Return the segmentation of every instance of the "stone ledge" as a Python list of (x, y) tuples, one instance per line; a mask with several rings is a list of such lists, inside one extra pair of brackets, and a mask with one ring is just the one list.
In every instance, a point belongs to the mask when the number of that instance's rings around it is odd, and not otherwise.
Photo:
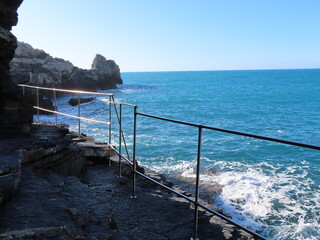
[(77, 236), (73, 233), (65, 226), (60, 226), (62, 227), (56, 227), (36, 228), (20, 230), (16, 230), (3, 233), (0, 234), (0, 239), (6, 240), (17, 239), (22, 239), (20, 240), (27, 239), (43, 238), (47, 239), (60, 237), (58, 238), (60, 239), (84, 239), (83, 237)]
[(0, 205), (5, 202), (9, 200), (16, 192), (21, 181), (21, 172), (17, 172), (15, 173), (10, 173), (5, 175), (1, 175), (0, 178)]
[(11, 198), (12, 198), (18, 187), (21, 180), (21, 170), (24, 165), (31, 167), (36, 174), (39, 174), (47, 172), (55, 172), (65, 176), (69, 176), (72, 175), (81, 177), (86, 171), (86, 161), (84, 153), (78, 145), (73, 143), (72, 136), (70, 136), (69, 131), (66, 125), (56, 125), (45, 123), (37, 123), (31, 125), (30, 134), (27, 136), (13, 137), (0, 140), (0, 205)]
[(77, 144), (76, 142), (76, 147), (81, 148), (84, 153), (85, 156), (88, 157), (101, 157), (101, 158), (110, 156), (109, 155), (109, 150), (111, 154), (111, 157), (114, 153), (114, 150), (107, 144), (106, 143), (88, 142), (78, 142)]

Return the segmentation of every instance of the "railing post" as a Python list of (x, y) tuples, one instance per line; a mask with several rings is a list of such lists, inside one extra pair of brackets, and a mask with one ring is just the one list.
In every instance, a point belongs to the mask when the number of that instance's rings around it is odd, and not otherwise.
[[(56, 90), (53, 90), (54, 100), (54, 111), (57, 112), (57, 108), (56, 97)], [(57, 113), (55, 113), (55, 123), (57, 126)]]
[(23, 96), (25, 96), (25, 88), (26, 87), (22, 86)]
[(119, 177), (121, 177), (121, 166), (122, 146), (121, 147), (122, 143), (122, 104), (120, 104), (120, 108), (119, 113), (120, 117), (119, 118)]
[(202, 126), (199, 126), (198, 129), (198, 142), (197, 159), (196, 178), (196, 183), (195, 202), (195, 206), (194, 225), (194, 235), (192, 239), (194, 240), (198, 240), (197, 234), (198, 230), (198, 203), (199, 195), (200, 171), (200, 166), (201, 154), (202, 136)]
[(134, 109), (134, 122), (133, 145), (133, 193), (131, 197), (132, 198), (137, 198), (137, 196), (135, 194), (136, 188), (135, 184), (136, 176), (136, 138), (137, 122), (137, 106), (135, 106)]
[(39, 121), (39, 89), (37, 88), (36, 92), (36, 96), (37, 100), (36, 98), (37, 103), (37, 107), (38, 107), (37, 111), (38, 123)]
[[(123, 142), (126, 152), (128, 158), (130, 161), (130, 158), (127, 147), (123, 131), (121, 133)], [(114, 109), (119, 123), (119, 116), (116, 106), (116, 104), (114, 104)], [(114, 95), (112, 95), (112, 101), (115, 102), (114, 97)], [(121, 105), (123, 105), (122, 102)], [(124, 105), (126, 105), (125, 103)]]
[(111, 106), (112, 97), (113, 96), (109, 95), (109, 160), (108, 165), (111, 166), (111, 139), (112, 123), (111, 112), (112, 108), (111, 110), (112, 104)]
[(78, 94), (78, 135), (80, 140), (81, 135), (80, 130), (81, 130), (80, 127), (80, 94)]

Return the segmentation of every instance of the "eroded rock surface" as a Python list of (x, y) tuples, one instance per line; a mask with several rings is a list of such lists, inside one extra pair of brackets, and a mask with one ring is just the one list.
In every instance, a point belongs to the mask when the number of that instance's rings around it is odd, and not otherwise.
[[(150, 181), (137, 176), (135, 198), (132, 191), (133, 181), (132, 166), (123, 160), (119, 165), (118, 155), (109, 160), (109, 147), (105, 144), (96, 144), (93, 138), (75, 133), (70, 133), (65, 125), (38, 124), (32, 124), (31, 134), (27, 136), (0, 141), (1, 163), (7, 163), (0, 168), (2, 176), (18, 174), (19, 187), (11, 188), (11, 194), (15, 192), (14, 197), (5, 203), (0, 204), (0, 239), (99, 239), (120, 240), (143, 239), (171, 240), (190, 239), (194, 233), (194, 206), (185, 199), (162, 188)], [(218, 217), (200, 210), (199, 215), (198, 237), (203, 240), (210, 239), (253, 239), (252, 237)], [(161, 175), (138, 166), (138, 171), (192, 198), (191, 194), (181, 189)], [(92, 162), (92, 158), (101, 160)], [(204, 206), (209, 204), (201, 201)], [(10, 156), (3, 162), (5, 156)], [(85, 165), (90, 162), (89, 166)]]
[(69, 89), (88, 90), (92, 91), (116, 88), (116, 84), (122, 84), (119, 66), (112, 60), (107, 60), (104, 56), (97, 54), (94, 59), (90, 70), (80, 68), (76, 67), (70, 62), (60, 58), (54, 58), (44, 51), (43, 50), (35, 49), (29, 44), (23, 42), (19, 42), (14, 57), (10, 63), (12, 80), (16, 83), (21, 83), (46, 87), (65, 88)]
[(17, 10), (23, 0), (0, 0), (0, 138), (7, 134), (16, 133), (20, 133), (24, 125), (32, 122), (32, 105), (28, 100), (23, 98), (21, 89), (20, 89), (10, 80), (10, 67), (9, 63), (14, 56), (15, 50), (17, 47), (17, 39), (11, 32), (11, 28), (17, 24), (18, 18)]
[[(76, 177), (68, 176), (63, 177), (57, 174), (50, 174), (35, 176), (29, 168), (23, 172), (21, 187), (16, 198), (7, 204), (4, 208), (0, 208), (0, 237), (18, 236), (22, 239), (30, 239), (30, 235), (35, 239), (43, 239), (45, 235), (47, 239), (93, 239), (116, 239), (120, 240), (143, 239), (171, 240), (190, 239), (193, 235), (193, 230), (194, 211), (191, 204), (184, 199), (155, 186), (149, 184), (149, 180), (137, 179), (136, 198), (132, 198), (132, 178), (126, 176), (118, 177), (118, 162), (113, 162), (110, 168), (106, 164), (89, 166), (87, 174), (81, 181)], [(212, 239), (254, 239), (218, 217), (199, 211), (199, 230), (198, 237), (203, 240)], [(161, 176), (157, 176), (156, 172), (151, 174), (159, 180), (163, 181)], [(122, 168), (125, 173), (129, 165), (123, 165)]]
[(40, 174), (46, 172), (56, 172), (63, 175), (71, 175), (82, 176), (85, 172), (86, 160), (81, 148), (76, 145), (73, 141), (74, 136), (70, 134), (68, 129), (65, 125), (56, 126), (49, 124), (33, 124), (31, 127), (30, 134), (26, 135), (16, 136), (4, 139), (0, 139), (0, 204), (9, 200), (16, 192), (21, 181), (22, 166), (25, 165), (29, 166), (35, 173)]

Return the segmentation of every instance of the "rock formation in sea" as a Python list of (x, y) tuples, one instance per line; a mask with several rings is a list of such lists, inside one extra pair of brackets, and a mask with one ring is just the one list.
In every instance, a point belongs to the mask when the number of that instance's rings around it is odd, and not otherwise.
[(23, 98), (21, 89), (16, 86), (10, 79), (10, 67), (9, 62), (14, 56), (15, 50), (17, 47), (17, 39), (11, 32), (12, 26), (16, 25), (18, 21), (17, 9), (21, 4), (23, 0), (0, 0), (0, 139), (3, 134), (9, 134), (14, 132), (18, 133), (24, 129), (26, 129), (26, 125), (32, 122), (32, 105), (24, 98)]
[(116, 88), (116, 84), (122, 84), (119, 66), (112, 60), (107, 60), (104, 56), (97, 54), (94, 59), (90, 70), (80, 68), (76, 67), (70, 62), (60, 58), (54, 58), (44, 51), (43, 50), (35, 49), (29, 44), (22, 42), (18, 42), (18, 46), (13, 59), (10, 63), (12, 80), (16, 83), (21, 83), (46, 87), (64, 88), (71, 89), (88, 90), (92, 91)]

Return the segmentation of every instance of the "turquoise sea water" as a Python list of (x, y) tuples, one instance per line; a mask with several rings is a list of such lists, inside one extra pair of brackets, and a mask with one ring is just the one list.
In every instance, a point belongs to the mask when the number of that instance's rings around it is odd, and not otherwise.
[[(124, 85), (120, 85), (118, 90), (112, 90), (118, 102), (119, 101), (138, 105), (139, 112), (216, 127), (315, 145), (320, 146), (320, 69), (308, 70), (278, 70), (170, 72), (122, 73)], [(201, 162), (202, 180), (223, 185), (221, 194), (212, 202), (225, 210), (237, 221), (259, 230), (262, 235), (272, 239), (320, 239), (320, 151), (305, 149), (212, 131), (204, 130)], [(189, 126), (184, 126), (138, 116), (137, 149), (137, 158), (140, 163), (162, 173), (180, 173), (192, 179), (197, 155), (197, 129)], [(107, 121), (107, 97), (98, 97), (92, 102), (81, 105), (82, 116)], [(83, 123), (82, 131), (95, 136), (98, 140), (107, 141), (107, 128), (96, 124)], [(132, 143), (132, 108), (124, 107), (125, 134), (130, 147)], [(76, 115), (77, 107), (71, 108), (67, 103), (68, 95), (57, 100), (61, 110)], [(59, 122), (67, 122), (76, 130), (77, 123), (59, 116)], [(40, 120), (50, 120), (51, 117), (44, 117)], [(117, 140), (113, 138), (116, 145)]]

